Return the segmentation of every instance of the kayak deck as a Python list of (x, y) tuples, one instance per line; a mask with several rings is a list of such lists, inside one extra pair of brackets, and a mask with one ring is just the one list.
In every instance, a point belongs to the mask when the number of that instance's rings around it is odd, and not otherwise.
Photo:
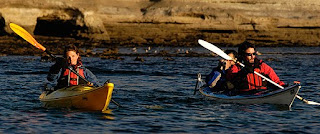
[(101, 110), (103, 111), (107, 109), (109, 104), (111, 100), (114, 84), (112, 83), (108, 83), (103, 86), (95, 88), (94, 87), (82, 86), (75, 86), (59, 89), (50, 93), (47, 91), (42, 92), (42, 93), (39, 97), (39, 98), (42, 103), (44, 107), (59, 108), (73, 108), (87, 110), (95, 110), (93, 111)]
[(277, 104), (286, 105), (290, 107), (291, 107), (292, 104), (298, 92), (301, 87), (299, 84), (294, 84), (294, 85), (287, 87), (286, 88), (268, 92), (263, 94), (257, 95), (243, 95), (229, 96), (224, 94), (212, 92), (209, 87), (203, 87), (199, 89), (200, 93), (208, 98), (208, 99), (213, 100), (220, 102), (230, 103), (249, 104), (261, 104), (265, 103), (270, 104)]

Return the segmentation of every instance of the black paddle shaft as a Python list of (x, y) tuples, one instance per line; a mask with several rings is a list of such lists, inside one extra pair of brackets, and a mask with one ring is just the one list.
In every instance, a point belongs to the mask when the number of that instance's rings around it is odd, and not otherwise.
[(91, 83), (87, 80), (77, 72), (70, 67), (67, 68), (70, 70), (78, 76), (88, 83)]
[(43, 52), (46, 52), (51, 58), (55, 59), (58, 58), (49, 51), (47, 51), (47, 49)]

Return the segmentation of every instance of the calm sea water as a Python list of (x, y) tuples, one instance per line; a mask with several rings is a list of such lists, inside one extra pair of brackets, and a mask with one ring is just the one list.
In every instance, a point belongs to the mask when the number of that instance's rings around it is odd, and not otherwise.
[[(0, 58), (0, 96), (0, 133), (127, 133), (318, 133), (320, 129), (320, 106), (308, 105), (296, 99), (291, 109), (268, 104), (258, 105), (223, 104), (205, 100), (200, 94), (193, 95), (196, 77), (196, 73), (208, 74), (217, 63), (218, 57), (171, 57), (175, 61), (169, 61), (161, 57), (143, 57), (145, 62), (134, 61), (135, 57), (123, 57), (125, 60), (109, 60), (97, 58), (84, 58), (84, 65), (88, 68), (103, 82), (109, 79), (115, 84), (113, 99), (124, 107), (119, 108), (111, 103), (110, 110), (106, 113), (65, 109), (49, 109), (41, 107), (41, 103), (38, 99), (42, 85), (46, 82), (46, 75), (49, 68), (53, 63), (47, 62), (40, 62), (40, 57), (32, 56), (5, 56)], [(311, 48), (257, 48), (264, 54), (259, 57), (272, 66), (281, 79), (289, 84), (296, 80), (301, 81), (302, 85), (299, 95), (313, 101), (320, 102), (320, 55), (316, 54), (320, 52), (319, 46)], [(192, 48), (193, 52), (210, 53), (202, 48)], [(119, 51), (130, 52), (130, 48), (124, 48)], [(161, 49), (174, 50), (178, 48), (156, 48)]]

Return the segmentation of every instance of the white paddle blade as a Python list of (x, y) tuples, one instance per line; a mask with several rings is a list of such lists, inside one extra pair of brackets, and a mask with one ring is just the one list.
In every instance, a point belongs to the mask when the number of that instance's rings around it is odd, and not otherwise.
[(320, 105), (320, 103), (312, 101), (309, 101), (305, 99), (298, 95), (296, 95), (297, 98), (305, 103), (312, 105)]
[(302, 101), (306, 103), (306, 104), (315, 105), (320, 105), (320, 103), (312, 101), (309, 101), (305, 99), (298, 95), (296, 95), (297, 98)]
[(232, 58), (220, 49), (214, 45), (210, 43), (200, 39), (198, 41), (199, 44), (205, 48), (206, 48), (211, 51), (215, 53), (223, 58), (227, 60), (232, 60)]
[(308, 101), (308, 104), (313, 105), (320, 105), (320, 103), (315, 102), (311, 101)]

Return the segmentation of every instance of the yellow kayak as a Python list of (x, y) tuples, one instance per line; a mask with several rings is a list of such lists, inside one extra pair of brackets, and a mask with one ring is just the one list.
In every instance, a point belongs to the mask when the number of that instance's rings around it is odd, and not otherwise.
[(39, 98), (42, 103), (44, 107), (61, 108), (73, 108), (87, 110), (92, 110), (96, 111), (101, 110), (103, 111), (108, 109), (109, 104), (111, 100), (112, 94), (114, 88), (114, 84), (112, 83), (107, 83), (100, 87), (79, 86), (75, 86), (63, 88), (57, 90), (52, 92), (53, 91), (43, 91)]

